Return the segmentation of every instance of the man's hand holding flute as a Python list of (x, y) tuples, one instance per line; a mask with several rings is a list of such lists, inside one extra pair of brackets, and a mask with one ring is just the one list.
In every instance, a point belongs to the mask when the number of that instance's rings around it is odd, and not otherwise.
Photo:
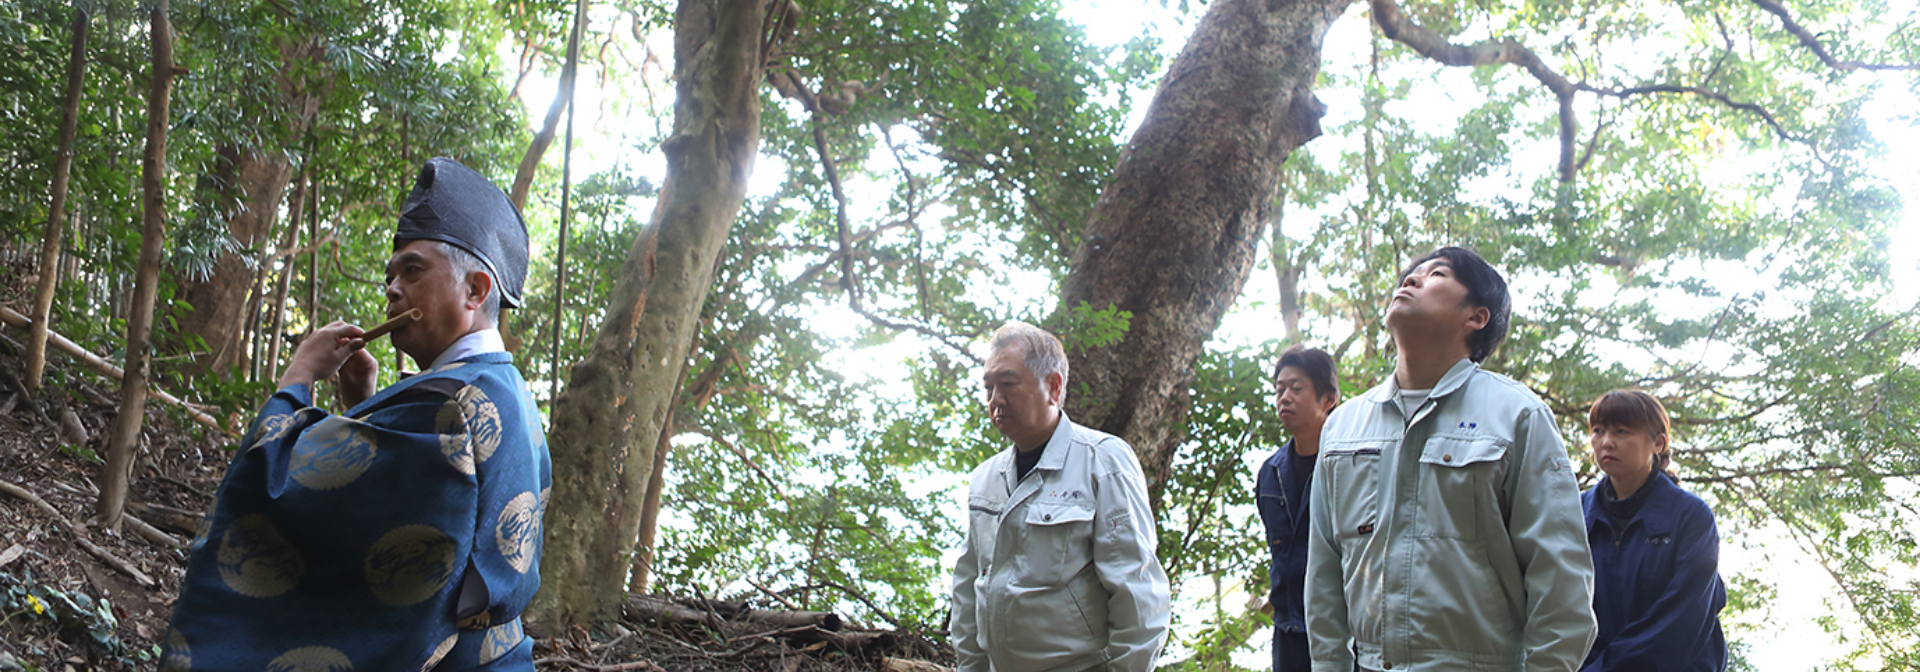
[(411, 309), (366, 331), (355, 325), (336, 320), (318, 329), (300, 344), (278, 382), (280, 389), (295, 384), (311, 384), (322, 379), (336, 379), (341, 399), (349, 407), (357, 405), (375, 393), (379, 363), (363, 349), (368, 342), (411, 324), (422, 316), (420, 309)]

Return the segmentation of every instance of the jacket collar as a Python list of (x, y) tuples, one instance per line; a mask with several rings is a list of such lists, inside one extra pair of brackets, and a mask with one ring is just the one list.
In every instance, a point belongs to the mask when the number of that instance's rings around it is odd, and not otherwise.
[[(1068, 451), (1066, 447), (1072, 442), (1073, 424), (1062, 409), (1059, 418), (1059, 422), (1046, 444), (1038, 450), (1044, 451), (1034, 469), (1039, 470), (1059, 471), (1064, 468)], [(1012, 480), (1018, 452), (1018, 447), (1009, 445), (1002, 453), (1006, 460), (997, 468), (1011, 484), (1018, 485)]]
[(1281, 469), (1283, 464), (1288, 461), (1294, 450), (1294, 441), (1290, 439), (1285, 442), (1281, 448), (1270, 455), (1265, 462), (1265, 467), (1275, 469)]
[(1059, 414), (1059, 420), (1055, 430), (1042, 450), (1044, 451), (1039, 461), (1033, 469), (1039, 470), (1057, 471), (1064, 468), (1068, 449), (1071, 444), (1074, 425), (1063, 410)]
[[(1647, 498), (1631, 519), (1621, 526), (1621, 531), (1628, 529), (1638, 522), (1649, 536), (1670, 533), (1674, 530), (1674, 514), (1678, 510), (1674, 496), (1681, 491), (1664, 472), (1654, 471), (1642, 487), (1648, 489)], [(1604, 477), (1597, 485), (1583, 496), (1583, 505), (1587, 524), (1590, 529), (1597, 523), (1610, 525), (1611, 521), (1604, 513), (1600, 498), (1600, 486), (1610, 487), (1610, 477)]]
[[(1435, 385), (1429, 395), (1428, 399), (1439, 399), (1460, 389), (1480, 367), (1469, 358), (1462, 358), (1454, 364)], [(1369, 401), (1379, 404), (1394, 404), (1401, 391), (1395, 376), (1389, 374), (1385, 384), (1375, 387), (1368, 396)]]

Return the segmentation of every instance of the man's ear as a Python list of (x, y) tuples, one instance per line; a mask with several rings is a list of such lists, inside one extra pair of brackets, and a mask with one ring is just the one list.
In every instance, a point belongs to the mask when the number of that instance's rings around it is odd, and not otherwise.
[(493, 279), (485, 272), (475, 271), (467, 274), (466, 282), (468, 290), (465, 303), (468, 310), (478, 310), (485, 302), (492, 290)]
[(1319, 397), (1323, 413), (1327, 413), (1334, 409), (1338, 405), (1339, 397), (1338, 393), (1329, 393)]
[(1064, 391), (1065, 377), (1061, 374), (1056, 372), (1047, 374), (1044, 385), (1048, 400), (1051, 405), (1060, 406), (1064, 405)]
[(1470, 314), (1466, 325), (1469, 329), (1469, 332), (1473, 332), (1485, 327), (1490, 321), (1490, 310), (1484, 306), (1476, 306)]

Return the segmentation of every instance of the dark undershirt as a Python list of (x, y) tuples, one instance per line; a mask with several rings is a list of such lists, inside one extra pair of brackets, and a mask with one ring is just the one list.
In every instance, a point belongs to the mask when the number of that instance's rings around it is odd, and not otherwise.
[(1018, 477), (1017, 481), (1022, 481), (1040, 460), (1046, 448), (1047, 444), (1042, 445), (1030, 451), (1021, 451), (1016, 448), (1016, 464)]
[(1599, 488), (1600, 502), (1603, 510), (1612, 521), (1622, 524), (1631, 520), (1648, 498), (1653, 479), (1662, 477), (1658, 474), (1650, 474), (1646, 482), (1630, 496), (1623, 500), (1617, 498), (1611, 478), (1606, 481), (1606, 487)]
[(1300, 455), (1289, 447), (1288, 451), (1289, 459), (1293, 461), (1289, 466), (1289, 477), (1283, 485), (1288, 502), (1301, 503), (1306, 502), (1306, 487), (1311, 477), (1316, 463), (1317, 453), (1313, 455)]

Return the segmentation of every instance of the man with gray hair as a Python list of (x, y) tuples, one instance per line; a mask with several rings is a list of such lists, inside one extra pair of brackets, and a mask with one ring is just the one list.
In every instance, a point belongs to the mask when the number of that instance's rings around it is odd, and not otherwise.
[(971, 477), (965, 545), (954, 571), (950, 632), (961, 672), (1018, 672), (1108, 670), (1149, 671), (1167, 635), (1170, 611), (1170, 585), (1155, 552), (1157, 534), (1141, 467), (1132, 449), (1120, 438), (1072, 423), (1061, 410), (1067, 378), (1066, 356), (1058, 338), (1043, 330), (1015, 320), (995, 331), (982, 379), (991, 423), (1013, 444), (976, 468)]

